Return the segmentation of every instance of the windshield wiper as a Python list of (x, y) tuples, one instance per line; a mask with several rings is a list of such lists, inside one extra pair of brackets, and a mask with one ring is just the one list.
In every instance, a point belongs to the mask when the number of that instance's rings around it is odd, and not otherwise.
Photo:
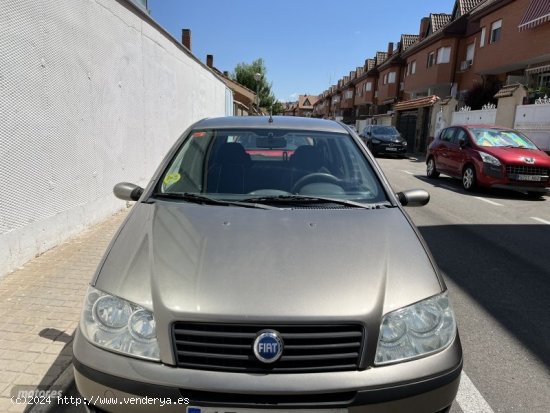
[(378, 209), (392, 206), (389, 202), (365, 204), (349, 200), (337, 199), (325, 197), (297, 195), (279, 195), (275, 196), (271, 196), (248, 198), (243, 200), (243, 202), (269, 203), (282, 204), (303, 203), (314, 204), (331, 203), (350, 207), (368, 209)]
[(194, 193), (162, 193), (158, 192), (152, 194), (153, 197), (158, 198), (182, 200), (188, 202), (205, 205), (234, 206), (249, 208), (268, 209), (280, 209), (271, 206), (260, 204), (243, 201), (231, 201), (219, 199), (212, 198), (207, 196)]

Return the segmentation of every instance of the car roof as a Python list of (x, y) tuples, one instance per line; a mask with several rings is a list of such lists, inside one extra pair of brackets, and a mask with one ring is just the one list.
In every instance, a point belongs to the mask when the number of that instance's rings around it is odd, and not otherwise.
[(494, 125), (486, 124), (456, 124), (458, 125), (453, 125), (449, 127), (460, 127), (468, 129), (474, 129), (481, 128), (485, 129), (506, 130), (511, 130), (511, 129), (504, 127)]
[(194, 125), (194, 128), (211, 128), (215, 129), (228, 128), (258, 128), (281, 129), (311, 130), (327, 132), (348, 133), (347, 129), (338, 122), (331, 120), (312, 118), (288, 116), (272, 116), (272, 122), (269, 121), (270, 117), (266, 116), (229, 116), (227, 117), (209, 118), (201, 120)]

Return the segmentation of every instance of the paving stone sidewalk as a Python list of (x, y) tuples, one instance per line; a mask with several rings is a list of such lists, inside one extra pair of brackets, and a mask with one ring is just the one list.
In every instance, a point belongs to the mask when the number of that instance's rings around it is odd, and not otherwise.
[(14, 405), (11, 400), (11, 391), (14, 386), (50, 386), (71, 363), (73, 334), (79, 322), (80, 312), (86, 288), (110, 240), (129, 211), (123, 210), (29, 262), (19, 269), (5, 276), (0, 278), (0, 412), (22, 412), (29, 408), (24, 405)]

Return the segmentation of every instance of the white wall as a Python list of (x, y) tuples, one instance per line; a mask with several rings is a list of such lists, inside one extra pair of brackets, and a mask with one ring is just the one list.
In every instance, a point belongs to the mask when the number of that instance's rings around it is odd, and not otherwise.
[(141, 14), (115, 0), (64, 0), (48, 1), (26, 0), (1, 0), (0, 9), (0, 275), (12, 270), (34, 256), (52, 247), (124, 206), (124, 202), (113, 197), (112, 186), (119, 181), (129, 181), (144, 185), (170, 146), (191, 123), (203, 117), (226, 115), (226, 87), (206, 67), (184, 52), (183, 48)]
[(495, 125), (497, 109), (487, 109), (485, 110), (461, 111), (453, 112), (451, 125), (455, 125), (459, 124), (470, 125), (474, 124)]
[(527, 136), (541, 149), (546, 151), (550, 151), (550, 104), (534, 104), (530, 105), (521, 105), (517, 106), (514, 127), (522, 132)]

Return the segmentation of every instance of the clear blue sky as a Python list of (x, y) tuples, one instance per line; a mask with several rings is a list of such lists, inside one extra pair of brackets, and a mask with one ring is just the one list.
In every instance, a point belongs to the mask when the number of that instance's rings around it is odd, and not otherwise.
[(148, 6), (154, 19), (177, 39), (181, 39), (181, 28), (190, 28), (192, 33), (192, 53), (204, 63), (208, 54), (214, 54), (214, 66), (220, 70), (232, 72), (239, 62), (250, 63), (257, 58), (263, 58), (267, 68), (267, 77), (277, 98), (282, 101), (295, 100), (299, 94), (319, 94), (358, 66), (362, 66), (365, 59), (373, 57), (377, 51), (387, 51), (388, 41), (399, 42), (401, 34), (418, 34), (420, 19), (430, 13), (452, 13), (454, 0), (298, 0), (255, 1), (245, 0), (149, 0)]

